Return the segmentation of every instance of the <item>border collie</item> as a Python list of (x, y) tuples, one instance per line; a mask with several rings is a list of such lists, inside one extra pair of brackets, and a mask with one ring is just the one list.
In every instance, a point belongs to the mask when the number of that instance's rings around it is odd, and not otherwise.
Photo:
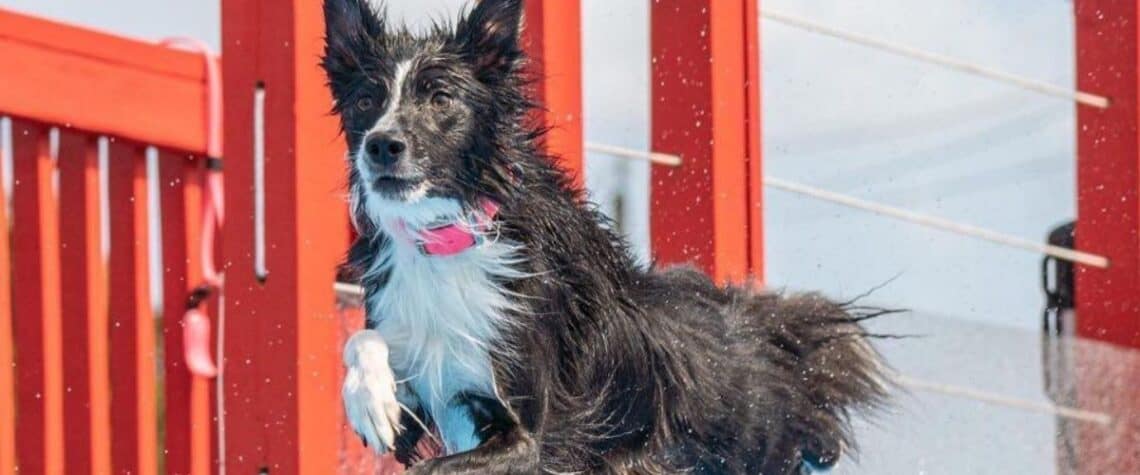
[[(423, 35), (386, 24), (385, 15), (365, 0), (324, 0), (326, 47), (322, 60), (347, 142), (351, 210), (359, 235), (345, 265), (364, 286), (367, 324), (346, 342), (343, 396), (348, 419), (365, 444), (381, 453), (390, 451), (414, 473), (523, 474), (550, 473), (658, 474), (687, 472), (787, 474), (831, 466), (851, 445), (850, 413), (878, 405), (886, 395), (879, 362), (858, 322), (867, 312), (814, 295), (784, 295), (756, 291), (750, 286), (719, 286), (691, 268), (653, 269), (636, 262), (626, 243), (539, 146), (544, 131), (532, 123), (521, 40), (522, 0), (482, 0), (453, 25), (438, 25)], [(440, 458), (425, 459), (416, 451), (422, 438), (435, 436), (442, 444)]]

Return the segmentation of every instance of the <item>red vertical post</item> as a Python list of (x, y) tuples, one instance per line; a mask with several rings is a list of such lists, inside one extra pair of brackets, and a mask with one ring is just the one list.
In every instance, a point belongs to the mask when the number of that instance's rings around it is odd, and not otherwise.
[(111, 473), (110, 396), (106, 267), (103, 252), (98, 155), (96, 138), (71, 131), (61, 131), (58, 151), (59, 183), (59, 201), (68, 205), (60, 208), (61, 260), (68, 263), (68, 271), (62, 273), (62, 310), (68, 322), (63, 328), (63, 343), (70, 357), (64, 359), (64, 375), (67, 382), (67, 395), (65, 403), (67, 467), (89, 467), (88, 473)]
[[(340, 352), (333, 286), (337, 267), (346, 249), (348, 228), (344, 197), (344, 150), (335, 118), (328, 114), (332, 103), (319, 63), (324, 34), (320, 1), (223, 0), (223, 68), (225, 103), (226, 197), (227, 217), (224, 253), (227, 262), (225, 290), (227, 334), (242, 337), (226, 339), (225, 381), (227, 434), (226, 467), (234, 473), (256, 473), (262, 469), (274, 474), (331, 473), (338, 466), (341, 421), (333, 416), (340, 404), (337, 378)], [(255, 157), (253, 152), (255, 88), (260, 84), (264, 90), (264, 243), (267, 277), (255, 276), (255, 201)]]
[(18, 461), (21, 473), (64, 473), (64, 468), (62, 323), (59, 243), (58, 202), (53, 192), (52, 179), (55, 167), (48, 147), (48, 127), (16, 120), (13, 124), (13, 169), (16, 180), (13, 190), (13, 315), (20, 317), (14, 319), (13, 325), (16, 347), (18, 400), (17, 437)]
[(748, 221), (746, 231), (749, 242), (749, 272), (756, 284), (763, 284), (765, 277), (764, 263), (765, 259), (763, 212), (763, 153), (762, 149), (763, 135), (761, 107), (761, 72), (762, 68), (761, 55), (759, 0), (744, 1), (745, 45), (745, 94), (747, 102), (746, 117), (744, 121), (746, 142), (747, 207)]
[[(1078, 335), (1140, 349), (1140, 134), (1140, 24), (1140, 3), (1133, 1), (1099, 0), (1077, 0), (1075, 4), (1077, 87), (1081, 90), (1107, 96), (1111, 102), (1105, 110), (1077, 104), (1077, 208), (1076, 245), (1080, 250), (1106, 256), (1109, 260), (1109, 268), (1100, 269), (1078, 264), (1075, 284), (1077, 331)], [(1081, 371), (1075, 375), (1076, 400), (1079, 407), (1119, 416), (1105, 433), (1077, 425), (1075, 459), (1068, 461), (1080, 473), (1140, 473), (1134, 457), (1119, 457), (1104, 452), (1105, 440), (1126, 441), (1136, 431), (1134, 420), (1127, 415), (1137, 413), (1137, 399), (1107, 397), (1114, 385), (1097, 372)], [(1097, 358), (1092, 348), (1076, 347), (1075, 367), (1096, 369), (1098, 364), (1117, 364), (1117, 380), (1135, 381), (1140, 374), (1126, 363)]]
[[(0, 191), (0, 475), (14, 475), (16, 471), (16, 403), (13, 340), (12, 329), (11, 270), (8, 207), (6, 194)], [(3, 159), (3, 143), (0, 143), (0, 159)]]
[(681, 156), (683, 163), (679, 168), (654, 167), (652, 172), (651, 221), (653, 256), (661, 264), (692, 263), (719, 281), (742, 281), (750, 276), (763, 279), (760, 168), (758, 1), (752, 0), (661, 0), (651, 3), (652, 149)]
[(109, 157), (110, 260), (110, 344), (114, 350), (111, 354), (112, 412), (112, 461), (114, 473), (153, 474), (157, 472), (157, 426), (155, 325), (150, 292), (149, 257), (148, 200), (145, 147), (137, 144), (111, 141)]
[(1133, 1), (1099, 0), (1078, 0), (1075, 5), (1076, 15), (1077, 85), (1079, 89), (1107, 96), (1111, 102), (1107, 109), (1098, 109), (1082, 105), (1077, 105), (1077, 179), (1078, 219), (1076, 239), (1079, 250), (1107, 256), (1111, 264), (1106, 270), (1079, 265), (1076, 278), (1077, 330), (1080, 335), (1128, 346), (1140, 348), (1140, 134), (1140, 73), (1138, 69), (1140, 4)]
[(583, 182), (583, 113), (581, 15), (580, 0), (564, 0), (556, 1), (528, 0), (525, 5), (524, 38), (526, 49), (535, 66), (536, 82), (534, 86), (536, 98), (545, 108), (542, 119), (550, 131), (546, 138), (547, 151), (558, 157), (560, 165), (573, 176), (580, 186)]

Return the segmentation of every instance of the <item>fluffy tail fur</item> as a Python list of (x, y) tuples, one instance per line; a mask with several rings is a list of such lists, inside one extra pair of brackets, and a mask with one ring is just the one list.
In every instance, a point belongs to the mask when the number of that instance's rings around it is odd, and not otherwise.
[[(777, 464), (807, 464), (809, 468), (823, 469), (833, 466), (844, 451), (854, 445), (849, 419), (853, 412), (877, 408), (885, 401), (889, 388), (889, 380), (879, 356), (869, 343), (867, 338), (877, 336), (867, 333), (860, 323), (865, 320), (894, 312), (834, 302), (817, 294), (806, 294), (786, 297), (769, 295), (754, 296), (751, 315), (760, 315), (772, 348), (782, 355), (776, 360), (784, 362), (805, 398), (798, 401), (792, 412), (797, 420), (790, 421), (792, 440), (770, 441), (768, 461)], [(793, 445), (798, 447), (800, 461), (787, 451), (796, 451)], [(772, 466), (775, 470), (762, 473), (787, 473)]]

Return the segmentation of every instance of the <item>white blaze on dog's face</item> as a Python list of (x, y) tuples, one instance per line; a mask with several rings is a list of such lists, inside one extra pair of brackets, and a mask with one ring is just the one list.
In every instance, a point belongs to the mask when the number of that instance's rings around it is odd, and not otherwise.
[(329, 0), (325, 1), (326, 45), (323, 63), (348, 145), (353, 192), (363, 211), (384, 212), (384, 208), (409, 210), (406, 205), (438, 200), (453, 202), (458, 209), (470, 206), (480, 194), (509, 187), (511, 163), (500, 151), (508, 147), (494, 142), (495, 138), (514, 139), (519, 131), (518, 122), (527, 104), (518, 91), (522, 54), (518, 41), (522, 9), (520, 0), (483, 1), (453, 29), (438, 26), (429, 33), (417, 37), (404, 28), (390, 28), (365, 0)]

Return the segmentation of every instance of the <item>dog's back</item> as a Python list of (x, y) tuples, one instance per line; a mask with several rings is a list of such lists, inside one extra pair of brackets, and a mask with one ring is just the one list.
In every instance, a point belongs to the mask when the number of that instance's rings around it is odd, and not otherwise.
[(592, 451), (605, 461), (596, 467), (612, 473), (747, 473), (784, 474), (833, 466), (845, 450), (854, 446), (848, 421), (853, 411), (872, 408), (884, 401), (886, 385), (877, 356), (858, 321), (877, 312), (856, 312), (817, 295), (784, 296), (743, 287), (716, 287), (706, 276), (686, 267), (644, 274), (635, 295), (638, 332), (645, 340), (622, 346), (611, 354), (592, 354), (593, 361), (610, 361), (615, 379), (592, 383), (594, 391), (607, 396), (599, 420), (605, 421), (605, 436), (592, 442)]

